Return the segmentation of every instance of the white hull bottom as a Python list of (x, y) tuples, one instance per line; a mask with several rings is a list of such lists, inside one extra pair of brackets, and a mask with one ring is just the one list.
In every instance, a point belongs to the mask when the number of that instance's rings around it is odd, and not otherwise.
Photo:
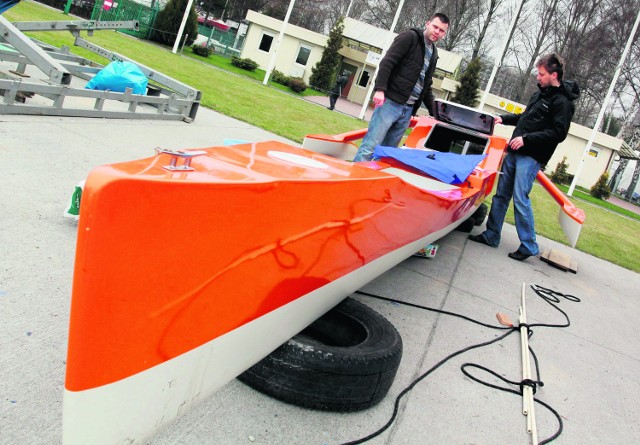
[(63, 406), (63, 444), (68, 445), (133, 444), (142, 443), (221, 387), (243, 372), (365, 284), (401, 262), (420, 249), (449, 233), (477, 208), (473, 207), (465, 217), (437, 232), (402, 247), (290, 303), (178, 357), (120, 381), (84, 391), (65, 391)]
[(572, 248), (575, 248), (581, 231), (582, 225), (576, 221), (564, 212), (562, 206), (559, 211), (558, 218), (559, 223)]

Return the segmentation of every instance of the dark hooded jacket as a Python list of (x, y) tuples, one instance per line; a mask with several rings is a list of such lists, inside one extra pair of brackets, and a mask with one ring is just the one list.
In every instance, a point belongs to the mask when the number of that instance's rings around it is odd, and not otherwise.
[(542, 88), (538, 85), (539, 91), (534, 94), (527, 105), (526, 110), (520, 115), (511, 114), (501, 115), (503, 124), (516, 126), (512, 138), (522, 136), (524, 144), (516, 154), (529, 156), (538, 161), (543, 168), (551, 158), (558, 144), (566, 138), (575, 109), (574, 101), (579, 97), (580, 92), (578, 84), (571, 80), (564, 80), (559, 87)]
[[(424, 64), (425, 51), (424, 30), (413, 28), (398, 34), (384, 57), (380, 62), (374, 88), (377, 91), (385, 91), (385, 97), (397, 103), (405, 104), (409, 98), (412, 90), (418, 79)], [(438, 58), (438, 53), (435, 45), (432, 45), (433, 50), (428, 69), (425, 75), (423, 89), (420, 97), (414, 105), (412, 113), (414, 116), (423, 102), (432, 116), (434, 96), (432, 90), (432, 78)]]

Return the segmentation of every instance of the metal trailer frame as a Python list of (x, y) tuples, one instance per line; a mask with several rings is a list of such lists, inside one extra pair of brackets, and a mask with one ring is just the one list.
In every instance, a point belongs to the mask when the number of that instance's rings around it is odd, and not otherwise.
[[(21, 22), (11, 23), (0, 15), (0, 62), (17, 63), (15, 70), (0, 71), (0, 114), (16, 114), (141, 119), (181, 120), (191, 123), (196, 116), (201, 96), (200, 91), (122, 55), (105, 49), (80, 37), (80, 31), (86, 31), (90, 37), (95, 30), (114, 29), (138, 29), (138, 21), (101, 22), (92, 20)], [(72, 86), (72, 80), (76, 77), (80, 79), (89, 80), (105, 66), (71, 53), (68, 47), (57, 48), (26, 36), (25, 31), (70, 31), (75, 37), (74, 45), (84, 48), (111, 61), (126, 61), (136, 64), (149, 80), (147, 95), (133, 94), (129, 87), (123, 93), (103, 90), (92, 90)], [(47, 100), (29, 100), (36, 95)], [(35, 79), (37, 73), (41, 78)]]

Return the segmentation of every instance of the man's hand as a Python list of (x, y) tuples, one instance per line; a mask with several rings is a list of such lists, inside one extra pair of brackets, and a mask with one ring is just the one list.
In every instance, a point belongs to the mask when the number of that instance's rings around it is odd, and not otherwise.
[(501, 116), (495, 116), (494, 119), (494, 123), (496, 124), (500, 124), (502, 123), (502, 119)]
[(373, 97), (374, 108), (378, 108), (378, 107), (383, 105), (385, 101), (385, 95), (384, 91), (376, 91)]
[(511, 149), (516, 151), (524, 145), (524, 142), (523, 137), (519, 136), (510, 140), (509, 145)]

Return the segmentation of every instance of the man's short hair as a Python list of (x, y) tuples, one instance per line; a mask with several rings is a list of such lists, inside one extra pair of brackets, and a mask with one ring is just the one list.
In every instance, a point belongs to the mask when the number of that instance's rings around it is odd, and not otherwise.
[(551, 74), (553, 73), (557, 73), (557, 77), (560, 82), (563, 78), (564, 64), (564, 60), (560, 56), (555, 53), (551, 53), (543, 56), (536, 62), (536, 67), (544, 67), (547, 72)]
[(441, 12), (440, 12), (433, 14), (433, 15), (429, 20), (429, 21), (433, 21), (436, 17), (437, 18), (444, 24), (449, 24), (450, 21), (447, 15)]

